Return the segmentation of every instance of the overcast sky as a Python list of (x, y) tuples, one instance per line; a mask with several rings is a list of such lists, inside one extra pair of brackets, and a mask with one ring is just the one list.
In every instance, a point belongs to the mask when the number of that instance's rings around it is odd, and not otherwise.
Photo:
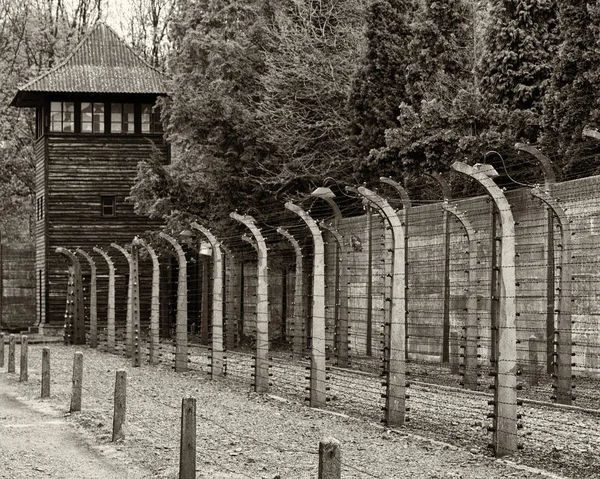
[(122, 36), (126, 36), (123, 28), (126, 25), (131, 14), (131, 6), (129, 0), (107, 0), (108, 8), (106, 18), (106, 23)]

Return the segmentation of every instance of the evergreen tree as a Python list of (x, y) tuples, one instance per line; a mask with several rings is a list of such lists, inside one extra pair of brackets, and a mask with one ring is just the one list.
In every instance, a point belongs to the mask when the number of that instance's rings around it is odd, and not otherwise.
[(582, 140), (582, 131), (586, 126), (599, 127), (598, 117), (600, 80), (599, 74), (600, 56), (597, 46), (599, 21), (597, 3), (578, 0), (560, 0), (559, 5), (559, 23), (562, 41), (545, 100), (543, 145), (556, 163), (561, 166), (565, 176), (581, 176), (598, 173), (597, 158), (598, 149), (594, 142)]
[(557, 6), (555, 0), (494, 0), (485, 32), (485, 49), (480, 66), (481, 87), (485, 100), (491, 103), (498, 113), (509, 119), (508, 124), (504, 125), (502, 135), (507, 143), (513, 143), (518, 140), (537, 141), (540, 128), (542, 102), (552, 71), (552, 61), (556, 54), (558, 43)]
[(414, 22), (412, 38), (409, 43), (407, 52), (409, 60), (406, 67), (408, 99), (407, 103), (414, 106), (418, 109), (421, 101), (436, 98), (447, 101), (456, 95), (456, 87), (471, 77), (470, 68), (472, 64), (471, 58), (472, 52), (469, 47), (472, 25), (469, 21), (469, 11), (463, 0), (444, 0), (446, 1), (426, 2), (421, 5)]
[(405, 69), (407, 81), (405, 102), (399, 104), (396, 126), (387, 130), (385, 147), (372, 152), (370, 158), (370, 168), (384, 174), (416, 173), (425, 170), (442, 170), (458, 158), (462, 159), (476, 149), (480, 130), (487, 121), (487, 112), (480, 99), (474, 74), (474, 54), (476, 47), (473, 35), (473, 11), (469, 11), (461, 0), (446, 0), (421, 4), (413, 25), (414, 35), (408, 46), (405, 57)]
[(492, 4), (489, 21), (485, 35), (485, 54), (481, 63), (481, 86), (485, 93), (485, 97), (494, 103), (518, 110), (539, 109), (552, 69), (552, 60), (555, 56), (558, 43), (557, 9), (555, 0), (495, 0)]
[(173, 164), (165, 167), (156, 161), (147, 161), (140, 166), (132, 196), (139, 212), (177, 222), (184, 215), (198, 216), (214, 225), (228, 228), (229, 212), (245, 205), (255, 213), (269, 211), (278, 200), (283, 211), (283, 197), (309, 192), (327, 176), (339, 178), (349, 170), (348, 114), (346, 107), (357, 49), (360, 45), (365, 0), (289, 0), (274, 2), (263, 0), (203, 0), (182, 6), (172, 23), (171, 34), (175, 47), (169, 58), (173, 80), (170, 100), (164, 100), (166, 130), (173, 147)]
[(227, 0), (221, 1), (204, 0), (196, 2), (182, 3), (170, 26), (173, 50), (168, 61), (172, 77), (170, 98), (162, 101), (167, 135), (173, 146), (174, 160), (171, 166), (164, 168), (156, 162), (148, 162), (141, 165), (133, 195), (134, 199), (143, 198), (137, 205), (139, 212), (159, 217), (177, 217), (180, 212), (197, 215), (215, 223), (228, 219), (229, 213), (253, 195), (257, 205), (265, 199), (265, 194), (248, 179), (258, 175), (257, 168), (269, 153), (269, 149), (259, 135), (260, 129), (256, 122), (256, 106), (262, 98), (260, 76), (264, 69), (263, 47), (265, 28), (263, 2), (248, 0)]
[(350, 101), (350, 108), (353, 113), (352, 124), (352, 132), (356, 149), (356, 155), (364, 160), (372, 149), (383, 147), (385, 143), (385, 130), (397, 125), (400, 104), (406, 100), (406, 54), (412, 33), (410, 25), (416, 4), (413, 0), (375, 0), (370, 6), (367, 13), (366, 48), (363, 60), (352, 86)]

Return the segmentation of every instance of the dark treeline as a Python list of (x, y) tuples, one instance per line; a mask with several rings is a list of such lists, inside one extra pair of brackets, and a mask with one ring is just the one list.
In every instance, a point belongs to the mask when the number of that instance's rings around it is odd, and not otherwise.
[(328, 178), (354, 184), (389, 175), (399, 178), (416, 177), (427, 171), (447, 171), (454, 161), (481, 162), (486, 152), (498, 152), (485, 160), (500, 164), (500, 171), (527, 183), (544, 181), (538, 166), (515, 154), (515, 142), (531, 142), (548, 154), (564, 179), (598, 173), (595, 143), (582, 138), (582, 128), (597, 126), (598, 8), (595, 2), (540, 0), (446, 0), (431, 2), (415, 0), (269, 0), (219, 1), (183, 2), (171, 23), (173, 46), (169, 59), (173, 95), (164, 105), (166, 127), (176, 152), (174, 165), (165, 169), (152, 162), (141, 166), (133, 194), (142, 213), (175, 218), (191, 213), (211, 222), (218, 222), (236, 208), (259, 211), (277, 201), (305, 194)]
[(283, 0), (177, 0), (168, 10), (168, 51), (162, 50), (170, 80), (171, 97), (161, 101), (166, 133), (173, 147), (173, 164), (165, 168), (151, 158), (140, 165), (132, 197), (140, 213), (175, 221), (191, 214), (211, 223), (223, 221), (236, 208), (251, 213), (306, 193), (328, 181), (357, 184), (388, 174), (398, 179), (417, 176), (426, 171), (446, 172), (454, 161), (491, 161), (512, 178), (528, 184), (543, 181), (539, 167), (516, 153), (513, 146), (517, 141), (535, 144), (551, 157), (560, 178), (567, 179), (600, 173), (595, 142), (581, 137), (584, 127), (598, 127), (599, 39), (599, 11), (595, 1), (557, 0)]

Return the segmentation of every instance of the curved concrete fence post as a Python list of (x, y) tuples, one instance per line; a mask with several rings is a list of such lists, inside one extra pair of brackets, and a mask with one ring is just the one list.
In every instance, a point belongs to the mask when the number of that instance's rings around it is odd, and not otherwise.
[(159, 349), (160, 345), (159, 340), (160, 299), (160, 264), (156, 252), (145, 240), (139, 237), (135, 237), (132, 244), (145, 249), (151, 257), (152, 265), (151, 307), (149, 331), (149, 357), (148, 359), (150, 364), (158, 364), (159, 360)]
[(133, 357), (133, 294), (134, 266), (132, 256), (125, 248), (115, 243), (111, 243), (111, 247), (115, 248), (123, 254), (128, 262), (129, 272), (126, 308), (126, 326), (125, 349), (125, 356), (129, 358)]
[(572, 244), (570, 223), (564, 210), (554, 198), (537, 188), (533, 188), (530, 194), (539, 199), (551, 209), (558, 220), (561, 234), (560, 254), (560, 273), (558, 289), (559, 293), (557, 312), (558, 316), (557, 327), (553, 340), (553, 344), (557, 349), (552, 351), (554, 371), (553, 372), (554, 384), (556, 388), (556, 395), (552, 397), (560, 404), (572, 404), (572, 323), (571, 319), (572, 305), (572, 289), (571, 285), (572, 269), (571, 255), (572, 251)]
[(158, 235), (172, 245), (176, 252), (178, 261), (178, 278), (177, 301), (176, 335), (175, 358), (175, 372), (184, 372), (188, 370), (188, 346), (187, 323), (188, 319), (187, 310), (187, 262), (184, 251), (175, 238), (161, 231)]
[(314, 219), (300, 207), (288, 201), (284, 207), (299, 216), (310, 230), (313, 240), (314, 247), (313, 280), (312, 323), (312, 329), (309, 333), (311, 340), (310, 392), (310, 407), (323, 407), (326, 403), (326, 364), (325, 341), (325, 283), (324, 279), (325, 271), (325, 258), (324, 243), (320, 229)]
[(393, 240), (392, 274), (392, 284), (390, 301), (391, 311), (389, 330), (389, 350), (387, 354), (388, 362), (386, 370), (387, 375), (386, 390), (385, 423), (389, 426), (400, 426), (406, 422), (406, 363), (405, 300), (406, 285), (404, 228), (396, 212), (383, 197), (364, 187), (346, 189), (359, 194), (376, 206), (391, 228)]
[(213, 256), (213, 269), (214, 273), (213, 284), (212, 328), (211, 353), (211, 378), (220, 377), (224, 375), (225, 368), (224, 361), (223, 334), (223, 260), (220, 246), (220, 243), (210, 230), (200, 225), (196, 222), (192, 222), (191, 227), (201, 232), (207, 238), (211, 245)]
[(254, 377), (254, 388), (256, 392), (265, 393), (269, 391), (269, 363), (268, 359), (269, 349), (268, 327), (269, 321), (268, 294), (268, 279), (267, 250), (266, 243), (260, 229), (256, 226), (254, 217), (247, 215), (243, 215), (233, 212), (229, 214), (231, 218), (242, 223), (250, 230), (253, 235), (254, 239), (247, 236), (248, 239), (255, 242), (258, 255), (258, 278), (257, 293), (256, 338), (255, 368)]
[(110, 354), (115, 352), (115, 269), (113, 260), (101, 247), (94, 247), (92, 250), (101, 255), (107, 263), (109, 269), (108, 286), (107, 324), (107, 350)]
[(476, 389), (477, 385), (477, 376), (478, 364), (477, 360), (478, 326), (477, 319), (478, 315), (477, 282), (478, 249), (477, 244), (476, 232), (466, 213), (462, 212), (456, 206), (443, 202), (442, 207), (459, 220), (466, 232), (468, 243), (469, 268), (465, 271), (468, 276), (468, 285), (465, 292), (467, 297), (466, 308), (466, 321), (463, 330), (463, 357), (464, 357), (462, 374), (463, 378), (463, 387), (470, 389)]
[(298, 242), (286, 229), (279, 227), (276, 231), (288, 240), (294, 249), (295, 257), (294, 295), (293, 310), (293, 321), (291, 326), (292, 336), (292, 354), (293, 358), (298, 358), (302, 357), (305, 348), (306, 324), (303, 296), (303, 255), (302, 250)]
[(141, 367), (141, 333), (140, 310), (140, 292), (139, 255), (139, 245), (132, 241), (131, 248), (132, 269), (131, 270), (131, 288), (132, 292), (131, 297), (131, 310), (132, 348), (132, 367)]
[(515, 453), (517, 449), (517, 412), (516, 377), (516, 286), (515, 263), (515, 224), (510, 205), (501, 189), (497, 186), (481, 167), (470, 166), (461, 162), (455, 162), (451, 167), (456, 171), (472, 178), (484, 187), (496, 205), (500, 217), (502, 233), (501, 238), (501, 263), (500, 270), (499, 311), (497, 329), (497, 357), (494, 363), (495, 367), (494, 408), (493, 444), (496, 458)]
[(85, 344), (85, 323), (84, 310), (81, 265), (75, 254), (69, 250), (63, 247), (57, 247), (55, 252), (69, 260), (69, 278), (67, 296), (67, 306), (65, 328), (65, 344), (73, 344), (78, 345)]
[(348, 252), (344, 242), (344, 238), (335, 226), (320, 222), (321, 228), (328, 232), (334, 237), (339, 254), (336, 255), (337, 261), (337, 265), (336, 270), (337, 274), (336, 281), (337, 290), (336, 299), (336, 307), (337, 313), (335, 343), (337, 363), (338, 367), (346, 368), (349, 366), (348, 347), (348, 325), (348, 286), (347, 265), (345, 260), (348, 256)]
[[(556, 295), (556, 279), (555, 275), (556, 265), (555, 255), (554, 214), (549, 206), (547, 209), (547, 232), (546, 247), (547, 255), (546, 294), (546, 348), (547, 354), (546, 369), (548, 374), (552, 374), (554, 370), (554, 358), (552, 354), (554, 347), (555, 326), (554, 322)], [(523, 143), (515, 143), (515, 149), (519, 152), (523, 151), (531, 155), (536, 159), (544, 174), (544, 193), (551, 195), (553, 187), (556, 182), (556, 177), (550, 158), (531, 145)]]
[(221, 247), (225, 255), (224, 269), (225, 273), (224, 288), (224, 321), (226, 350), (233, 350), (238, 342), (238, 327), (241, 309), (240, 287), (239, 283), (240, 281), (239, 266), (233, 251), (221, 242)]
[[(412, 206), (412, 202), (405, 188), (397, 182), (391, 178), (381, 177), (380, 181), (394, 188), (400, 197), (403, 206), (401, 219), (404, 229), (405, 267), (405, 271), (408, 276), (409, 256), (409, 228), (410, 214)], [(410, 352), (410, 348), (409, 307), (409, 292), (408, 277), (407, 275), (405, 299), (405, 327), (406, 339), (405, 358), (408, 360)]]
[(77, 248), (75, 252), (81, 255), (86, 259), (90, 267), (90, 299), (89, 303), (90, 319), (89, 333), (90, 341), (90, 348), (97, 348), (97, 274), (95, 261), (90, 255), (81, 248)]
[[(342, 293), (347, 292), (347, 285), (342, 285), (342, 278), (347, 278), (347, 272), (345, 264), (347, 260), (342, 250), (344, 243), (343, 236), (340, 232), (340, 223), (342, 219), (342, 213), (334, 198), (337, 197), (329, 187), (319, 187), (311, 193), (311, 196), (324, 200), (332, 210), (333, 214), (333, 220), (329, 223), (336, 232), (332, 263), (333, 263), (334, 288), (333, 301), (334, 343), (334, 354), (337, 360), (337, 365), (341, 367), (348, 367), (348, 310), (347, 306), (348, 300), (344, 298)], [(328, 302), (328, 294), (324, 299)], [(330, 309), (328, 304), (325, 309)]]

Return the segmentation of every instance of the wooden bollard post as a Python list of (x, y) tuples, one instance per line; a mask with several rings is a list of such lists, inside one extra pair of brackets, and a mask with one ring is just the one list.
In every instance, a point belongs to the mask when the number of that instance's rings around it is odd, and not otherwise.
[(15, 373), (15, 335), (11, 334), (10, 336), (9, 334), (9, 344), (8, 365), (8, 373)]
[(4, 333), (0, 333), (0, 368), (4, 367), (5, 354), (4, 337)]
[(537, 386), (539, 383), (538, 354), (539, 350), (539, 343), (538, 338), (534, 335), (529, 336), (529, 364), (530, 386)]
[(333, 438), (326, 438), (319, 442), (319, 456), (318, 479), (341, 479), (341, 450), (339, 441)]
[(125, 370), (118, 370), (116, 373), (114, 396), (114, 405), (113, 426), (112, 441), (114, 442), (125, 438), (126, 403), (126, 394), (127, 374)]
[(50, 350), (48, 347), (44, 347), (42, 351), (42, 368), (41, 391), (41, 398), (50, 398)]
[(21, 336), (20, 367), (20, 382), (28, 382), (28, 340), (27, 336), (23, 335)]
[(179, 479), (196, 479), (196, 398), (182, 398), (181, 428), (180, 457)]
[(74, 412), (81, 411), (82, 390), (83, 368), (83, 352), (76, 352), (74, 356), (73, 368), (72, 389), (71, 401), (70, 408), (70, 412)]

